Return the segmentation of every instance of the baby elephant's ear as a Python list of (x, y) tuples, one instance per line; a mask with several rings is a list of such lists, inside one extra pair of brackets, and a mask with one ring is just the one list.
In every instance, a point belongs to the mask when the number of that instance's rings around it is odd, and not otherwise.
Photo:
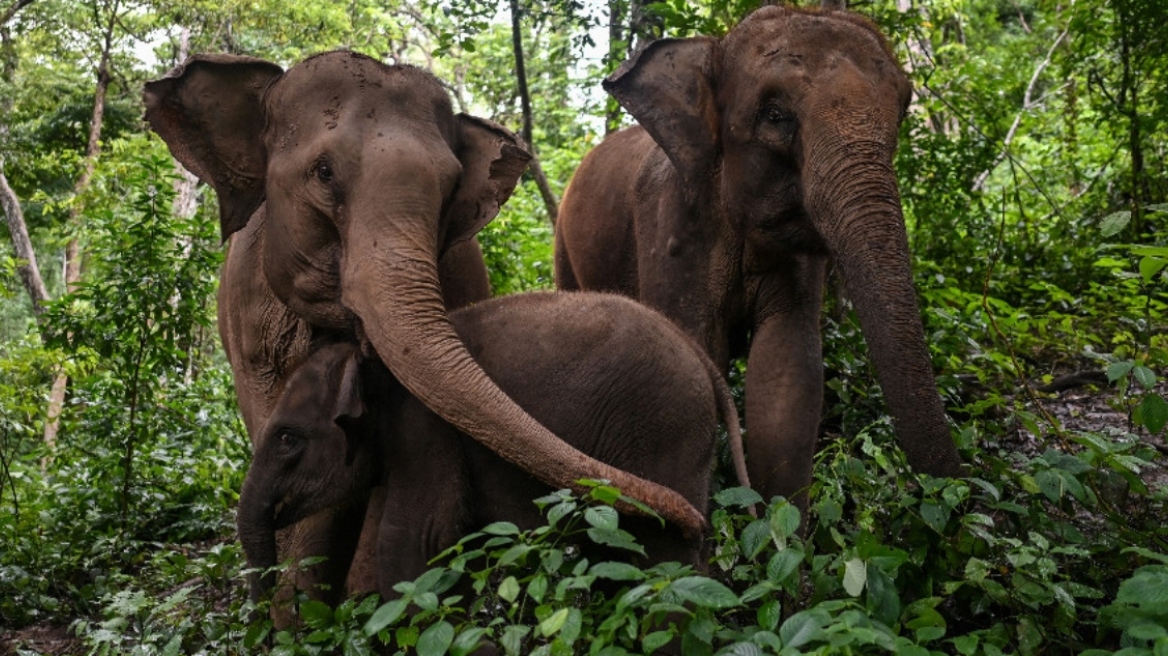
[(221, 235), (223, 239), (244, 226), (263, 200), (267, 160), (262, 141), (265, 118), (262, 99), (269, 85), (282, 74), (282, 69), (275, 64), (255, 58), (223, 54), (192, 56), (164, 78), (146, 83), (144, 93), (146, 119), (167, 144), (176, 159), (217, 192), (220, 207)]
[(360, 370), (359, 355), (355, 348), (346, 358), (341, 367), (341, 373), (337, 382), (337, 391), (333, 413), (333, 421), (344, 427), (345, 420), (353, 420), (361, 418), (365, 413), (365, 406), (362, 394), (362, 387), (360, 379)]
[(521, 140), (512, 132), (493, 122), (465, 114), (458, 114), (459, 146), (456, 154), (462, 165), (462, 174), (457, 191), (445, 214), (441, 253), (451, 246), (473, 236), (497, 215), (500, 208), (511, 195), (531, 157)]
[(358, 350), (354, 348), (340, 367), (340, 375), (335, 380), (336, 389), (335, 404), (332, 414), (334, 423), (341, 428), (345, 435), (345, 464), (350, 466), (364, 436), (364, 418), (366, 407), (364, 402), (360, 371), (361, 367)]

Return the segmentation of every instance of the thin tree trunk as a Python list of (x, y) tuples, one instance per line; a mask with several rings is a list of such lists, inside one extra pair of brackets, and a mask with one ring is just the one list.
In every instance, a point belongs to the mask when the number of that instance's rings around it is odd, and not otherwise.
[[(194, 216), (197, 209), (196, 196), (198, 178), (184, 167), (175, 159), (174, 164), (180, 177), (174, 181), (175, 197), (173, 203), (173, 212), (175, 216), (184, 219), (188, 219)], [(176, 63), (180, 64), (189, 57), (190, 41), (190, 31), (189, 27), (183, 27), (180, 33), (180, 37)]]
[(512, 38), (517, 79), (523, 118), (522, 136), (531, 152), (532, 156), (529, 168), (536, 183), (548, 213), (549, 220), (554, 227), (558, 214), (558, 200), (551, 189), (540, 162), (533, 140), (533, 122), (529, 90), (527, 82), (523, 49), (518, 0), (510, 0)]
[[(614, 69), (625, 56), (627, 49), (625, 38), (624, 24), (628, 0), (609, 0), (609, 49), (608, 56), (610, 69)], [(606, 100), (605, 127), (606, 136), (619, 129), (621, 120), (621, 107), (614, 97), (608, 96)]]
[[(118, 0), (114, 1), (110, 7), (109, 20), (105, 29), (94, 97), (94, 104), (83, 170), (74, 187), (75, 199), (69, 214), (69, 225), (77, 230), (82, 210), (80, 198), (88, 188), (96, 167), (96, 161), (100, 151), (100, 141), (103, 123), (105, 98), (112, 78), (110, 69), (113, 34), (116, 23)], [(44, 439), (50, 451), (55, 447), (59, 430), (60, 418), (66, 396), (68, 377), (64, 371), (59, 371), (52, 385), (47, 412)], [(75, 234), (67, 243), (65, 257), (65, 275), (66, 293), (74, 292), (81, 278), (81, 265), (82, 255), (78, 238)]]
[(22, 263), (17, 266), (17, 271), (29, 295), (34, 312), (40, 324), (40, 316), (44, 309), (44, 304), (50, 299), (41, 275), (18, 197), (9, 185), (3, 170), (3, 160), (0, 158), (0, 204), (5, 214), (16, 257)]
[(662, 33), (662, 27), (661, 20), (645, 9), (647, 4), (644, 0), (630, 0), (629, 11), (629, 28), (627, 33), (628, 51), (630, 56), (650, 43), (661, 37)]

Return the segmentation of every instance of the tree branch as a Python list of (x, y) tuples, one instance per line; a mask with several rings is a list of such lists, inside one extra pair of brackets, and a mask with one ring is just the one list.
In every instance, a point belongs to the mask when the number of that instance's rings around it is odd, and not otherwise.
[(0, 26), (5, 25), (10, 20), (22, 9), (32, 4), (35, 0), (15, 0), (0, 16)]
[(975, 181), (973, 187), (974, 191), (981, 191), (990, 174), (1003, 160), (1026, 112), (1030, 111), (1036, 104), (1032, 98), (1034, 90), (1042, 73), (1050, 65), (1054, 52), (1069, 33), (1069, 25), (1058, 36), (1047, 52), (1045, 57), (1035, 69), (1024, 94), (1022, 107), (1016, 116), (1003, 141), (1001, 152), (990, 167), (981, 173)]

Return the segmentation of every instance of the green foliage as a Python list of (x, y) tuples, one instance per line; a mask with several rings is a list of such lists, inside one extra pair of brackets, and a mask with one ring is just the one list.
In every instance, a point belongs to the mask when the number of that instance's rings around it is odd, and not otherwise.
[[(824, 336), (827, 385), (821, 454), (807, 512), (776, 499), (758, 519), (743, 511), (758, 498), (734, 487), (717, 492), (708, 573), (676, 565), (629, 565), (639, 548), (604, 501), (615, 493), (601, 486), (585, 501), (560, 492), (542, 499), (549, 525), (525, 530), (498, 523), (468, 537), (416, 581), (399, 583), (396, 600), (355, 599), (334, 608), (299, 598), (299, 627), (278, 631), (246, 597), (230, 517), (248, 457), (226, 367), (214, 337), (214, 279), (220, 257), (213, 194), (203, 189), (197, 216), (182, 220), (170, 214), (171, 166), (157, 142), (141, 138), (140, 82), (174, 65), (182, 27), (190, 30), (191, 51), (228, 51), (265, 57), (286, 65), (319, 50), (345, 45), (385, 60), (429, 66), (448, 83), (457, 108), (520, 127), (507, 10), (491, 3), (403, 1), (125, 3), (113, 37), (115, 78), (105, 107), (104, 148), (91, 189), (74, 198), (89, 121), (102, 3), (37, 0), (0, 33), (0, 156), (25, 209), (52, 296), (62, 295), (59, 252), (68, 237), (79, 235), (88, 252), (85, 284), (57, 301), (43, 324), (54, 339), (41, 342), (7, 250), (0, 254), (0, 624), (8, 628), (45, 620), (70, 621), (92, 653), (370, 653), (387, 645), (407, 653), (468, 653), (483, 640), (508, 653), (649, 653), (671, 643), (687, 654), (821, 653), (1154, 654), (1168, 651), (1162, 440), (1168, 419), (1164, 390), (1168, 187), (1162, 174), (1168, 135), (1168, 49), (1164, 48), (1165, 4), (1154, 0), (1058, 3), (1041, 0), (934, 0), (851, 3), (882, 27), (917, 88), (896, 159), (928, 343), (970, 477), (956, 482), (907, 474), (848, 299), (832, 298)], [(519, 2), (535, 118), (534, 141), (553, 191), (560, 195), (604, 122), (598, 80), (620, 62), (591, 48), (607, 18), (602, 7), (561, 0)], [(496, 220), (480, 235), (496, 295), (552, 286), (551, 226), (533, 181), (525, 178)], [(1037, 385), (1085, 368), (1106, 374), (1095, 391), (1122, 419), (1098, 430), (1069, 430), (1042, 410)], [(669, 36), (724, 33), (757, 3), (753, 0), (665, 1), (646, 4), (654, 30)], [(57, 445), (43, 444), (47, 390), (62, 366), (72, 379)], [(84, 207), (82, 225), (64, 225), (71, 207)]]
[[(228, 375), (210, 340), (211, 300), (220, 259), (214, 218), (201, 213), (188, 220), (171, 216), (173, 165), (156, 151), (130, 157), (115, 184), (130, 191), (129, 203), (89, 214), (86, 229), (95, 247), (89, 280), (55, 302), (45, 318), (56, 334), (47, 347), (25, 344), (6, 347), (0, 377), (11, 391), (2, 407), (4, 478), (14, 513), (0, 514), (0, 573), (0, 614), (9, 622), (24, 623), (41, 615), (81, 610), (126, 582), (120, 568), (135, 566), (146, 555), (145, 544), (212, 538), (224, 530), (227, 510), (235, 501), (247, 444), (240, 439)], [(39, 439), (44, 422), (43, 393), (61, 361), (73, 384), (56, 445), (44, 445)]]

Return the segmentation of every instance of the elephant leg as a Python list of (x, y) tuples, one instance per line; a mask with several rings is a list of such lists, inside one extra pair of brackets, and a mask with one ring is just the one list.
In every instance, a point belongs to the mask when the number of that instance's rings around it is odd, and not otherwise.
[(820, 312), (822, 301), (823, 266), (813, 263), (801, 270), (796, 284), (783, 295), (782, 310), (768, 317), (754, 331), (748, 356), (745, 386), (747, 464), (752, 483), (767, 501), (780, 494), (793, 501), (804, 511), (808, 503), (807, 493), (811, 483), (814, 454), (823, 401), (823, 360), (820, 327)]
[(379, 525), (384, 508), (386, 490), (384, 486), (376, 486), (371, 492), (357, 548), (348, 575), (346, 589), (349, 596), (362, 596), (378, 591), (378, 581), (376, 555)]
[(414, 401), (403, 408), (402, 419), (386, 447), (386, 486), (384, 506), (378, 532), (377, 561), (378, 588), (383, 598), (394, 598), (399, 595), (392, 588), (398, 582), (412, 580), (426, 571), (430, 560), (444, 549), (455, 544), (462, 535), (467, 513), (466, 508), (468, 483), (461, 434)]

